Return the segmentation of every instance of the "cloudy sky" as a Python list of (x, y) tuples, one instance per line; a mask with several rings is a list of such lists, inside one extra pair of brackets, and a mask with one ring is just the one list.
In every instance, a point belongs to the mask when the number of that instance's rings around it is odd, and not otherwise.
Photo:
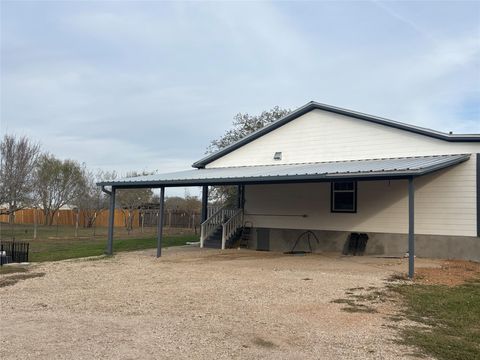
[(257, 113), (276, 105), (293, 109), (313, 100), (443, 131), (480, 133), (480, 2), (375, 2), (224, 2), (145, 2), (1, 1), (1, 131), (29, 136), (42, 144), (43, 148), (62, 158), (71, 158), (85, 163), (92, 169), (100, 168), (120, 171), (143, 170), (165, 172), (189, 168), (192, 162), (202, 157), (210, 140), (219, 136), (230, 126), (233, 116), (239, 112)]

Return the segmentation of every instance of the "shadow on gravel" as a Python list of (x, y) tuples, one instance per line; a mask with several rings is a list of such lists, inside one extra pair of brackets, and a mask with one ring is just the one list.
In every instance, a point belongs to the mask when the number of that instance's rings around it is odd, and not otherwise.
[(21, 274), (16, 274), (5, 277), (1, 279), (0, 280), (0, 287), (4, 287), (11, 286), (22, 280), (33, 278), (42, 277), (46, 274), (44, 273), (23, 273)]

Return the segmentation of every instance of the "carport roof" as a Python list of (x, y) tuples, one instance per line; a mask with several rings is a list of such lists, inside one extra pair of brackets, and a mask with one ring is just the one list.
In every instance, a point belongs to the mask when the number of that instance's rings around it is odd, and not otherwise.
[(403, 178), (422, 175), (469, 160), (470, 154), (455, 154), (453, 155), (444, 155), (392, 158), (324, 162), (268, 165), (213, 168), (193, 169), (184, 171), (105, 181), (96, 184), (100, 186), (113, 186), (117, 188), (146, 188), (184, 186), (225, 185), (269, 183), (321, 181), (340, 179)]

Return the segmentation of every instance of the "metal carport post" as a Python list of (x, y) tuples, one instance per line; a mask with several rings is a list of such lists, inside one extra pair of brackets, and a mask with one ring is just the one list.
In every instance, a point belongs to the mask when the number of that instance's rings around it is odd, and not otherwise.
[(115, 201), (116, 189), (113, 185), (110, 192), (103, 187), (102, 186), (102, 191), (106, 193), (110, 196), (109, 216), (108, 229), (108, 236), (106, 254), (109, 255), (113, 255), (113, 239), (114, 225), (115, 205)]
[(162, 186), (160, 189), (160, 199), (158, 219), (158, 223), (157, 242), (157, 255), (156, 253), (157, 258), (162, 256), (161, 255), (161, 250), (163, 235), (164, 210), (164, 201), (165, 187)]
[(408, 244), (409, 262), (409, 266), (408, 277), (413, 280), (414, 274), (414, 269), (415, 247), (414, 220), (414, 195), (415, 191), (414, 184), (414, 177), (409, 177), (408, 180)]
[(206, 185), (202, 186), (202, 197), (201, 216), (201, 223), (203, 223), (206, 219), (207, 221), (208, 213), (208, 186), (204, 186)]

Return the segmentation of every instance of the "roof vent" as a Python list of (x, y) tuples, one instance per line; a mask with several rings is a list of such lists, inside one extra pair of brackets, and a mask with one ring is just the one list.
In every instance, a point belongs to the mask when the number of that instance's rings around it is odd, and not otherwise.
[(275, 152), (273, 159), (276, 160), (282, 160), (282, 152)]

